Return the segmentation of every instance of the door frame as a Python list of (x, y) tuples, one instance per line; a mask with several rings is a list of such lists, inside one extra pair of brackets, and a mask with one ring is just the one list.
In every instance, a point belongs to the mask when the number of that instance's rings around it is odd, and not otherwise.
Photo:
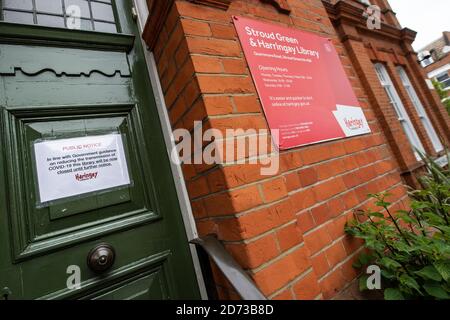
[[(165, 142), (167, 152), (170, 160), (172, 151), (175, 147), (172, 129), (159, 77), (153, 52), (144, 49), (144, 55), (154, 95)], [(170, 161), (173, 180), (175, 184), (176, 190), (188, 241), (198, 238), (198, 233), (189, 198), (182, 170), (181, 165)], [(143, 30), (149, 14), (146, 0), (133, 0), (133, 6), (136, 11), (136, 16), (139, 33), (139, 37), (143, 48), (148, 48), (142, 37)], [(189, 245), (200, 293), (203, 300), (208, 300), (208, 297), (196, 246), (190, 243)]]

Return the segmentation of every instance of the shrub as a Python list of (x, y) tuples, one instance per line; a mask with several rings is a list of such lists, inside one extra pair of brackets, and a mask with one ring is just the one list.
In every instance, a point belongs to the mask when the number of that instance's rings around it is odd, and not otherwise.
[(435, 80), (432, 81), (432, 82), (440, 98), (443, 102), (442, 102), (447, 110), (447, 111), (450, 116), (450, 98), (447, 91), (444, 90), (442, 84), (439, 82)]
[(450, 115), (450, 99), (448, 99), (443, 102), (446, 108), (449, 115)]
[[(385, 299), (391, 300), (410, 299), (450, 299), (450, 175), (448, 169), (443, 169), (430, 158), (423, 155), (428, 173), (418, 179), (421, 184), (422, 190), (410, 191), (411, 200), (410, 211), (390, 212), (391, 203), (386, 201), (388, 194), (369, 195), (375, 199), (380, 211), (373, 211), (355, 213), (355, 219), (347, 224), (346, 232), (351, 235), (365, 240), (366, 253), (361, 254), (358, 262), (353, 265), (358, 268), (373, 264), (380, 266)], [(367, 277), (360, 277), (360, 288), (365, 290)]]

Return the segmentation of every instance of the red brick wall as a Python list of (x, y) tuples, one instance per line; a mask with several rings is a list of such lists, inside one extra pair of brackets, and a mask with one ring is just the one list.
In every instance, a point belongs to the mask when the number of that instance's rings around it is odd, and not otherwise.
[[(175, 2), (154, 51), (166, 102), (173, 128), (185, 128), (192, 130), (194, 120), (202, 120), (205, 126), (223, 130), (227, 128), (268, 128), (239, 42), (230, 16), (237, 14), (316, 33), (333, 39), (347, 73), (373, 132), (369, 135), (304, 147), (281, 153), (280, 173), (273, 176), (262, 176), (257, 165), (242, 164), (212, 165), (185, 165), (183, 169), (198, 229), (201, 235), (214, 233), (223, 241), (227, 249), (248, 272), (265, 295), (274, 299), (330, 299), (349, 285), (357, 275), (351, 265), (361, 248), (361, 243), (344, 235), (344, 225), (355, 209), (373, 207), (373, 202), (367, 200), (367, 194), (389, 190), (393, 195), (391, 199), (398, 208), (407, 205), (406, 192), (385, 133), (381, 129), (376, 113), (345, 48), (339, 41), (321, 0), (288, 0), (292, 10), (290, 15), (279, 13), (274, 6), (255, 0), (245, 1), (235, 0), (227, 11), (182, 1)], [(238, 298), (227, 282), (216, 270), (216, 282), (221, 298)]]

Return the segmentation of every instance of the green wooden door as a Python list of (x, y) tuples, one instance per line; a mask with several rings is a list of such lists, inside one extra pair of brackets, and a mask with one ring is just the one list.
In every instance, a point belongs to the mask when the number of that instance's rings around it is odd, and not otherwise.
[[(0, 298), (5, 294), (10, 299), (199, 299), (199, 291), (156, 107), (136, 26), (131, 14), (131, 0), (28, 0), (14, 1), (2, 0), (2, 19), (9, 22), (0, 22), (0, 291)], [(38, 180), (36, 143), (44, 141), (69, 141), (83, 137), (94, 137), (120, 135), (129, 178), (128, 184), (65, 197), (42, 203), (40, 190), (46, 182)], [(97, 273), (87, 266), (87, 257), (90, 251), (100, 243), (108, 243), (115, 251), (115, 262), (109, 270)], [(68, 29), (67, 7), (74, 4), (81, 8), (81, 30)], [(62, 194), (66, 191), (58, 183), (50, 186)], [(78, 273), (81, 277), (80, 286), (76, 280)]]

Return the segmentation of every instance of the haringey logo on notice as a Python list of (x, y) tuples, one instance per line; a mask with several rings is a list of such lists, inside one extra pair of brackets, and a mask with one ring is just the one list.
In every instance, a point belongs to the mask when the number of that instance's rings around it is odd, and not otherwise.
[(348, 129), (353, 130), (355, 130), (360, 129), (364, 127), (364, 123), (362, 119), (357, 119), (349, 118), (351, 119), (344, 118), (344, 122)]
[(75, 177), (76, 180), (79, 181), (85, 181), (89, 180), (96, 179), (98, 175), (98, 172), (94, 172), (92, 173), (80, 174), (76, 174)]
[(363, 112), (362, 108), (353, 106), (337, 105), (336, 111), (332, 111), (334, 115), (346, 137), (349, 137), (361, 134), (370, 133), (371, 131)]

